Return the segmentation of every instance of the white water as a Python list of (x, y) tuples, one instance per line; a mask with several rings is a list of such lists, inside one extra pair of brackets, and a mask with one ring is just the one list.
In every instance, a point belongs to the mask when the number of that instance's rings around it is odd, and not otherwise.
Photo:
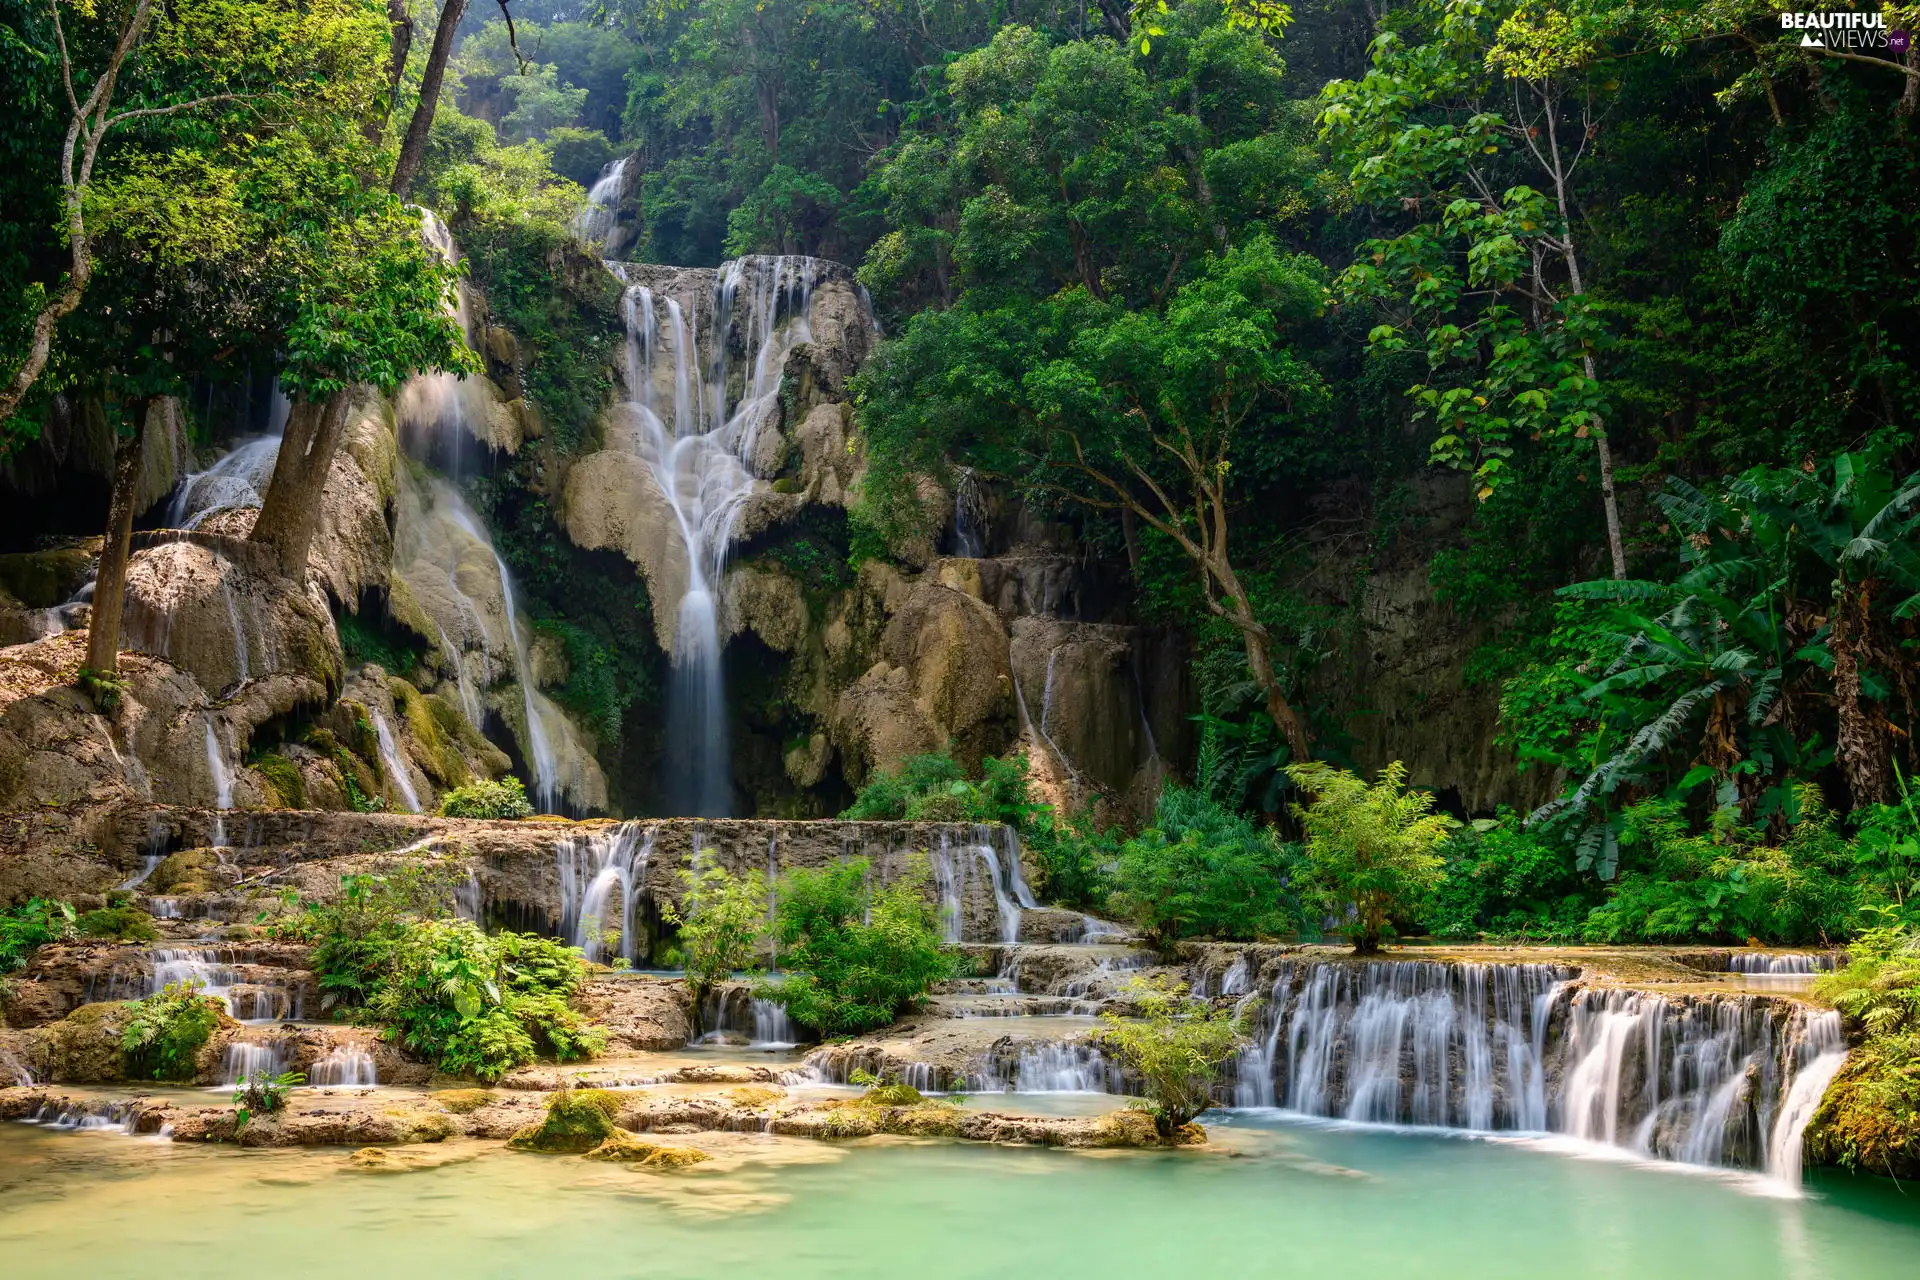
[(979, 558), (985, 555), (987, 524), (987, 512), (985, 500), (972, 467), (960, 467), (956, 481), (954, 509), (954, 538), (956, 555), (965, 558)]
[[(626, 449), (645, 463), (670, 513), (684, 560), (685, 579), (678, 600), (655, 602), (674, 611), (673, 666), (668, 693), (669, 803), (676, 814), (727, 817), (732, 805), (720, 619), (727, 556), (740, 508), (763, 481), (753, 472), (762, 437), (778, 423), (780, 378), (791, 348), (812, 338), (809, 310), (813, 291), (830, 265), (814, 258), (746, 257), (722, 264), (709, 302), (708, 353), (699, 351), (700, 317), (688, 316), (681, 300), (635, 284), (625, 294), (628, 405), (636, 425), (623, 440), (610, 433), (608, 447)], [(744, 365), (735, 399), (729, 368), (736, 321)]]
[[(241, 439), (209, 468), (186, 476), (174, 494), (167, 511), (167, 528), (194, 529), (210, 515), (227, 509), (260, 507), (276, 461), (281, 436), (275, 434)], [(276, 412), (282, 417), (279, 407), (285, 403), (276, 386)]]
[(623, 157), (604, 166), (598, 178), (589, 189), (586, 204), (575, 214), (570, 227), (582, 241), (590, 245), (604, 244), (614, 227), (617, 207), (626, 186), (626, 171), (633, 157)]
[(222, 812), (214, 818), (209, 841), (214, 849), (227, 848), (224, 812), (233, 807), (233, 769), (227, 749), (217, 732), (211, 717), (205, 719), (205, 753), (216, 797), (216, 808)]
[(362, 1088), (375, 1086), (378, 1082), (374, 1059), (364, 1043), (356, 1040), (339, 1044), (313, 1063), (308, 1072), (308, 1084), (318, 1087)]
[(1833, 956), (1827, 954), (1795, 953), (1735, 952), (1728, 956), (1727, 972), (1761, 976), (1801, 976), (1830, 971), (1834, 968)]
[[(555, 841), (556, 861), (561, 893), (561, 930), (571, 944), (580, 947), (589, 961), (598, 962), (615, 953), (631, 962), (636, 958), (636, 910), (642, 899), (655, 832), (653, 826), (630, 820), (608, 830), (570, 835)], [(607, 947), (605, 933), (610, 914), (618, 920), (619, 936), (617, 949)]]
[(375, 731), (384, 772), (399, 792), (399, 799), (409, 813), (420, 813), (422, 809), (417, 792), (412, 783), (409, 767), (405, 759), (401, 756), (387, 720), (379, 708), (368, 708)]
[(1718, 1167), (1765, 1168), (1781, 1181), (1797, 1181), (1800, 1134), (1844, 1054), (1833, 1015), (1799, 1009), (1789, 1014), (1759, 997), (1682, 998), (1632, 990), (1570, 987), (1567, 972), (1551, 966), (1380, 962), (1283, 964), (1271, 991), (1261, 1037), (1239, 1059), (1234, 1100), (1242, 1106), (1280, 1106), (1310, 1115), (1379, 1124), (1409, 1124), (1476, 1131), (1550, 1132), (1647, 1158)]
[(938, 845), (932, 852), (932, 863), (944, 941), (959, 944), (964, 938), (968, 906), (977, 886), (984, 884), (993, 896), (999, 942), (1011, 944), (1019, 941), (1023, 910), (1035, 909), (1039, 905), (1024, 880), (1017, 837), (1011, 827), (979, 824), (958, 837), (950, 830), (942, 829)]
[(229, 1042), (223, 1061), (223, 1085), (235, 1085), (241, 1083), (243, 1077), (248, 1081), (258, 1081), (279, 1075), (287, 1069), (287, 1047), (284, 1037), (275, 1036), (256, 1040), (238, 1038)]

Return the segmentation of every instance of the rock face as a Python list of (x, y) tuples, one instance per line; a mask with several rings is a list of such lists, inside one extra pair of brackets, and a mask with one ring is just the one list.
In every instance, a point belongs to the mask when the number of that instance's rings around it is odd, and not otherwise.
[(218, 550), (190, 541), (166, 542), (133, 555), (126, 570), (125, 647), (163, 657), (193, 676), (208, 693), (222, 697), (247, 681), (283, 674), (316, 684), (320, 698), (340, 684), (343, 662), (339, 640), (324, 594), (316, 584), (297, 585), (257, 565), (241, 551), (254, 545), (236, 540)]

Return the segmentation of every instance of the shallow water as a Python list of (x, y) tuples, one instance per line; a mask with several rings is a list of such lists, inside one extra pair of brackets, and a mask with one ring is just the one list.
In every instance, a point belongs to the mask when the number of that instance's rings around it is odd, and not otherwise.
[(1306, 1126), (1255, 1113), (1233, 1113), (1215, 1129), (1223, 1153), (1077, 1153), (879, 1139), (838, 1146), (756, 1136), (699, 1135), (721, 1158), (688, 1174), (647, 1173), (469, 1143), (407, 1151), (442, 1167), (388, 1176), (349, 1172), (344, 1151), (236, 1152), (95, 1133), (52, 1133), (21, 1125), (0, 1126), (0, 1268), (8, 1277), (305, 1277), (416, 1273), (473, 1277), (915, 1276), (917, 1280), (1026, 1274), (1052, 1277), (1401, 1275), (1482, 1280), (1510, 1277), (1750, 1280), (1911, 1276), (1920, 1248), (1920, 1200), (1868, 1179), (1830, 1179), (1804, 1200), (1769, 1199), (1760, 1180), (1573, 1157), (1527, 1144)]

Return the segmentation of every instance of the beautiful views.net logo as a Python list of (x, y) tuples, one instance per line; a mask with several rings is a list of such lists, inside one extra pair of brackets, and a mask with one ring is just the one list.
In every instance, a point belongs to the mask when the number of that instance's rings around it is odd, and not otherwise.
[(1782, 29), (1801, 31), (1800, 47), (1858, 50), (1885, 49), (1896, 54), (1904, 54), (1910, 46), (1911, 34), (1904, 30), (1888, 30), (1885, 13), (1838, 12), (1822, 13), (1800, 12), (1784, 12), (1780, 15)]

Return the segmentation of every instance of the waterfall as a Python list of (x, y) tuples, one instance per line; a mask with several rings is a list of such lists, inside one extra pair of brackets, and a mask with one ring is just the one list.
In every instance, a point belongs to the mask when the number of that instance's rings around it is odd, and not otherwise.
[[(542, 812), (553, 812), (561, 801), (560, 766), (545, 719), (550, 702), (535, 689), (527, 643), (519, 625), (511, 572), (474, 512), (445, 485), (435, 486), (434, 512), (482, 545), (492, 558), (501, 591), (510, 659), (521, 691), (525, 728), (524, 753), (534, 778), (533, 798)], [(453, 589), (471, 610), (471, 602), (455, 585)], [(485, 627), (478, 627), (482, 640), (485, 645)], [(458, 566), (450, 566), (450, 582)]]
[[(672, 518), (673, 530), (685, 559), (685, 579), (678, 601), (656, 600), (657, 607), (674, 609), (673, 662), (667, 700), (668, 740), (677, 745), (669, 764), (668, 796), (675, 813), (725, 817), (732, 811), (720, 621), (723, 579), (737, 515), (758, 484), (755, 465), (766, 433), (778, 427), (780, 378), (789, 351), (812, 338), (809, 310), (812, 294), (829, 265), (815, 258), (780, 256), (740, 258), (721, 265), (709, 305), (709, 352), (704, 361), (699, 350), (697, 317), (689, 318), (679, 299), (658, 295), (647, 285), (630, 285), (624, 297), (627, 337), (627, 393), (637, 428), (620, 444), (645, 463)], [(736, 318), (743, 361), (736, 397), (730, 364)]]
[(223, 1061), (223, 1076), (222, 1083), (229, 1086), (239, 1084), (243, 1077), (248, 1081), (258, 1081), (279, 1075), (287, 1069), (287, 1045), (284, 1037), (274, 1036), (262, 1039), (236, 1038), (228, 1043)]
[(1803, 976), (1830, 971), (1836, 966), (1832, 954), (1743, 952), (1734, 952), (1727, 957), (1726, 972), (1762, 976)]
[[(276, 461), (280, 435), (250, 437), (236, 442), (230, 451), (205, 470), (190, 474), (182, 480), (167, 508), (167, 528), (194, 529), (208, 516), (222, 510), (260, 507)], [(275, 396), (280, 396), (276, 382)]]
[(233, 807), (233, 770), (227, 750), (216, 730), (212, 719), (209, 715), (205, 720), (205, 753), (216, 796), (216, 808), (221, 812), (214, 817), (210, 833), (211, 847), (224, 850), (227, 846), (224, 813)]
[(624, 157), (605, 165), (588, 192), (586, 204), (576, 213), (570, 224), (573, 231), (582, 241), (590, 245), (604, 244), (614, 227), (617, 207), (626, 186), (625, 173), (633, 157)]
[(368, 708), (375, 731), (384, 770), (400, 791), (400, 799), (409, 813), (421, 813), (422, 808), (405, 760), (400, 754), (386, 718), (378, 708)]
[(955, 832), (942, 828), (937, 846), (931, 853), (944, 940), (950, 944), (964, 941), (967, 903), (976, 881), (974, 873), (977, 865), (994, 899), (999, 942), (1010, 944), (1019, 942), (1023, 910), (1037, 909), (1038, 903), (1023, 878), (1017, 836), (1010, 827), (976, 823), (956, 842)]
[(645, 881), (656, 829), (637, 821), (627, 821), (610, 830), (566, 836), (555, 842), (556, 866), (561, 892), (561, 931), (570, 943), (581, 948), (589, 962), (599, 962), (609, 950), (602, 932), (615, 890), (619, 895), (620, 934), (617, 954), (632, 963), (635, 958), (635, 912), (645, 891)]
[(326, 1054), (314, 1062), (307, 1073), (309, 1084), (322, 1087), (360, 1088), (376, 1086), (378, 1082), (375, 1062), (366, 1044), (358, 1040), (351, 1040), (335, 1046)]
[(1800, 1134), (1845, 1055), (1837, 1016), (1754, 997), (1675, 997), (1629, 989), (1574, 987), (1574, 971), (1540, 964), (1454, 964), (1429, 962), (1283, 963), (1274, 981), (1260, 1034), (1238, 1060), (1234, 1098), (1239, 1105), (1277, 1105), (1307, 1114), (1365, 1122), (1487, 1131), (1552, 1132), (1648, 1157), (1716, 1167), (1766, 1168), (1778, 1178), (1797, 1179)]

